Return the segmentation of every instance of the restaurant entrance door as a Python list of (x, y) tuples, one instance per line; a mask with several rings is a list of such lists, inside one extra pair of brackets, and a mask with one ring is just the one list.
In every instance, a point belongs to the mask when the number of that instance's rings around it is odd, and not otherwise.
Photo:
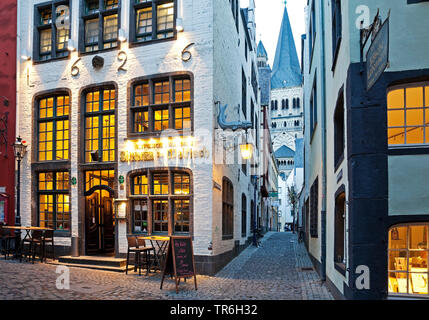
[(91, 194), (86, 195), (85, 202), (86, 237), (86, 254), (88, 255), (107, 254), (114, 253), (115, 241), (114, 229), (115, 231), (113, 212), (113, 201), (112, 192), (103, 189), (95, 189)]

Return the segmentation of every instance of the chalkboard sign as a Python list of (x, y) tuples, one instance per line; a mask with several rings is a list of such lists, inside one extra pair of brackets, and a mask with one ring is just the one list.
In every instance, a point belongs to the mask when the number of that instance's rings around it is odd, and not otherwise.
[(188, 236), (170, 236), (170, 242), (168, 248), (167, 257), (164, 265), (164, 269), (162, 277), (160, 290), (162, 289), (163, 283), (166, 275), (174, 276), (175, 280), (176, 287), (176, 291), (178, 294), (178, 287), (181, 277), (185, 279), (190, 277), (194, 277), (195, 287), (197, 291), (197, 283), (196, 278), (194, 258), (193, 251), (192, 238)]

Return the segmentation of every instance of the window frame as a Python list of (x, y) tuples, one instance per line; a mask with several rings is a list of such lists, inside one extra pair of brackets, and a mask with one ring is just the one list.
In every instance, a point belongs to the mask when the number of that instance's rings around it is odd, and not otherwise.
[[(172, 73), (169, 73), (136, 78), (130, 81), (129, 86), (128, 94), (127, 123), (128, 137), (132, 138), (139, 137), (145, 138), (152, 137), (160, 137), (167, 130), (173, 129), (181, 135), (187, 134), (191, 135), (194, 131), (194, 77), (192, 73), (188, 72), (176, 72)], [(190, 80), (190, 100), (175, 102), (175, 80)], [(169, 100), (167, 103), (155, 104), (155, 96), (154, 83), (169, 80)], [(175, 124), (176, 116), (175, 110), (181, 108), (190, 108), (190, 116), (191, 128), (177, 129)], [(143, 84), (149, 84), (149, 104), (146, 106), (134, 106), (135, 96), (135, 88)], [(154, 127), (155, 121), (153, 112), (168, 109), (168, 121), (169, 125), (167, 129), (159, 131), (155, 131)], [(135, 112), (144, 112), (148, 111), (148, 131), (138, 132), (135, 131)], [(183, 112), (182, 114), (182, 126), (183, 124)]]
[(234, 188), (232, 183), (230, 179), (226, 177), (223, 177), (222, 186), (222, 240), (232, 240), (234, 237)]
[[(335, 268), (338, 271), (344, 276), (346, 275), (347, 256), (346, 255), (346, 243), (347, 207), (347, 199), (344, 185), (342, 185), (336, 193), (335, 198), (334, 226), (335, 230), (334, 239), (334, 253), (333, 257)], [(342, 250), (342, 255), (343, 261), (339, 262), (337, 259), (338, 255)], [(338, 217), (343, 209), (343, 217)], [(339, 206), (342, 204), (342, 207)]]
[(332, 16), (331, 14), (332, 19), (331, 24), (332, 22), (332, 56), (333, 58), (331, 71), (334, 71), (336, 66), (337, 61), (342, 40), (342, 11), (341, 0), (332, 0)]
[[(393, 297), (398, 297), (429, 298), (429, 288), (428, 290), (428, 294), (409, 293), (408, 291), (410, 290), (409, 285), (410, 281), (409, 280), (411, 274), (425, 274), (421, 272), (410, 271), (410, 265), (409, 260), (410, 256), (410, 252), (426, 252), (426, 258), (429, 259), (429, 250), (428, 239), (426, 239), (426, 249), (410, 249), (410, 228), (413, 227), (423, 226), (427, 227), (427, 233), (429, 230), (429, 222), (413, 222), (409, 223), (403, 223), (390, 226), (387, 231), (387, 273), (387, 280), (389, 283), (389, 278), (391, 273), (397, 274), (399, 273), (406, 274), (407, 284), (407, 293), (390, 292), (389, 287), (387, 288), (388, 296)], [(390, 244), (391, 230), (400, 228), (405, 226), (407, 230), (406, 248), (391, 248)], [(407, 270), (390, 270), (390, 252), (406, 252)], [(427, 279), (429, 279), (429, 261), (427, 261)], [(429, 238), (429, 234), (426, 234), (426, 237)]]
[[(405, 84), (392, 86), (387, 89), (386, 96), (387, 130), (387, 144), (389, 150), (399, 149), (422, 148), (429, 148), (429, 119), (426, 119), (426, 116), (429, 116), (429, 95), (425, 95), (427, 90), (429, 94), (429, 81), (420, 81), (422, 82), (407, 83)], [(407, 108), (407, 90), (412, 88), (422, 88), (423, 96), (423, 107), (417, 107)], [(407, 139), (406, 138), (407, 133), (406, 129), (411, 127), (423, 128), (423, 143), (414, 144), (410, 144), (406, 143)], [(390, 92), (396, 91), (397, 90), (403, 90), (404, 96), (404, 108), (389, 108), (388, 101), (388, 96)], [(423, 110), (423, 125), (415, 125), (407, 126), (407, 110)], [(388, 132), (391, 128), (395, 129), (395, 128), (399, 129), (403, 128), (405, 136), (404, 137), (404, 144), (389, 144), (389, 136)], [(389, 111), (400, 111), (401, 109), (404, 113), (404, 126), (389, 126)]]
[(311, 238), (318, 238), (318, 229), (319, 209), (319, 185), (318, 180), (319, 182), (318, 176), (313, 183), (310, 189), (310, 234)]
[[(34, 20), (33, 24), (34, 28), (33, 35), (33, 62), (37, 64), (55, 60), (69, 59), (71, 55), (67, 48), (67, 42), (65, 42), (65, 48), (60, 50), (57, 49), (57, 38), (58, 32), (54, 18), (54, 16), (56, 20), (56, 8), (61, 5), (65, 5), (69, 7), (70, 20), (71, 22), (73, 18), (69, 0), (51, 0), (53, 1), (37, 4), (34, 5)], [(41, 31), (46, 30), (51, 28), (51, 50), (49, 54), (40, 54), (40, 35)], [(51, 23), (44, 25), (40, 23), (41, 17), (41, 11), (51, 9)], [(70, 24), (68, 35), (68, 39), (70, 39), (72, 32), (72, 25)], [(50, 55), (52, 57), (45, 59), (41, 59), (41, 57), (46, 55)], [(63, 55), (59, 55), (59, 53), (66, 53)]]
[[(120, 49), (120, 42), (118, 38), (119, 30), (121, 27), (121, 12), (122, 0), (118, 0), (118, 7), (111, 9), (104, 9), (104, 0), (99, 0), (99, 7), (98, 12), (86, 14), (86, 4), (88, 0), (80, 0), (80, 16), (79, 39), (79, 54), (84, 55), (96, 54), (96, 53)], [(98, 50), (86, 51), (86, 21), (94, 19), (98, 19)], [(116, 39), (104, 41), (104, 18), (113, 15), (117, 15), (117, 34)], [(105, 43), (112, 43), (116, 42), (116, 46), (108, 48), (104, 48)]]
[(343, 161), (345, 157), (345, 142), (346, 134), (345, 113), (345, 109), (344, 102), (345, 104), (344, 95), (344, 87), (342, 87), (339, 94), (337, 101), (336, 107), (334, 113), (334, 168), (334, 172), (336, 172)]
[[(82, 148), (80, 149), (84, 151), (80, 153), (81, 161), (82, 164), (91, 165), (115, 163), (118, 161), (118, 111), (118, 87), (114, 84), (106, 84), (102, 85), (96, 86), (91, 86), (84, 89), (81, 93), (81, 101), (82, 133), (81, 139), (82, 143)], [(115, 118), (115, 135), (114, 139), (115, 143), (114, 160), (107, 161), (103, 161), (103, 149), (100, 149), (100, 146), (102, 146), (103, 134), (102, 130), (100, 130), (102, 128), (102, 121), (100, 121), (104, 115), (113, 115)], [(86, 157), (87, 151), (86, 146), (87, 130), (86, 119), (94, 116), (98, 116), (99, 120), (99, 130), (98, 142), (99, 148), (99, 161), (87, 161)], [(87, 94), (97, 92), (95, 91), (100, 91), (99, 108), (99, 112), (87, 112)], [(103, 94), (104, 90), (114, 90), (115, 94), (114, 109), (106, 111), (102, 110), (103, 106)]]
[[(131, 223), (129, 225), (129, 232), (133, 234), (162, 235), (193, 235), (193, 175), (190, 169), (183, 168), (147, 168), (134, 170), (127, 175), (127, 181), (128, 187), (127, 196), (130, 202), (129, 213)], [(189, 201), (189, 231), (176, 231), (175, 221), (176, 201)], [(154, 231), (155, 213), (154, 205), (155, 201), (167, 201), (167, 222), (168, 228), (167, 232), (161, 231)], [(146, 201), (147, 205), (147, 228), (146, 232), (135, 230), (135, 212), (134, 201)], [(155, 194), (153, 190), (153, 179), (156, 174), (164, 174), (168, 175), (168, 194)], [(176, 175), (185, 175), (189, 177), (189, 194), (177, 194), (174, 189), (175, 183), (174, 179)], [(146, 175), (148, 183), (147, 190), (147, 194), (134, 194), (134, 178)]]
[[(35, 106), (34, 113), (35, 117), (34, 128), (34, 137), (33, 141), (35, 146), (33, 156), (37, 163), (67, 162), (71, 162), (71, 132), (72, 132), (70, 124), (71, 122), (71, 109), (72, 107), (71, 102), (71, 97), (70, 92), (59, 89), (51, 92), (38, 95), (35, 99), (34, 106)], [(47, 123), (52, 121), (52, 156), (52, 160), (40, 160), (40, 123)], [(58, 121), (68, 120), (68, 130), (69, 134), (68, 143), (68, 159), (56, 159), (57, 149), (57, 143), (56, 139), (57, 131), (56, 129)], [(41, 119), (40, 116), (40, 102), (45, 99), (49, 99), (50, 98), (54, 98), (53, 108), (53, 112), (55, 115), (49, 118), (48, 117)], [(57, 116), (57, 101), (58, 97), (65, 97), (68, 96), (69, 100), (69, 111), (68, 115)], [(66, 149), (62, 149), (63, 151)]]
[[(149, 0), (145, 3), (136, 3), (136, 0), (127, 0), (131, 2), (130, 3), (129, 18), (130, 16), (130, 29), (129, 33), (130, 37), (129, 46), (130, 48), (136, 46), (146, 45), (155, 43), (165, 41), (177, 40), (177, 36), (176, 23), (178, 13), (177, 12), (177, 0)], [(173, 27), (173, 36), (159, 39), (157, 37), (158, 33), (157, 26), (157, 6), (168, 3), (172, 1), (174, 6)], [(137, 41), (137, 11), (149, 7), (153, 9), (151, 10), (152, 16), (152, 27), (151, 40), (141, 41)]]
[[(53, 219), (52, 223), (55, 224), (53, 228), (55, 233), (62, 233), (67, 234), (71, 232), (72, 228), (72, 211), (71, 186), (70, 179), (71, 177), (70, 170), (66, 169), (60, 169), (56, 170), (41, 170), (35, 172), (36, 176), (35, 182), (36, 182), (37, 211), (37, 225), (41, 227), (40, 206), (40, 196), (45, 195), (53, 195)], [(57, 213), (57, 195), (69, 195), (69, 229), (57, 229), (56, 225), (57, 221), (56, 219)], [(53, 188), (50, 190), (40, 190), (40, 174), (50, 173), (54, 174), (53, 184)], [(68, 189), (57, 189), (57, 173), (68, 173), (69, 178), (68, 183)], [(45, 221), (50, 221), (48, 220), (42, 220)]]

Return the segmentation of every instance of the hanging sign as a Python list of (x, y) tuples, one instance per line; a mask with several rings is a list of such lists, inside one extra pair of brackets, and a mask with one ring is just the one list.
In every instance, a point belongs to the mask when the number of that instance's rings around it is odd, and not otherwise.
[(370, 90), (378, 80), (388, 66), (389, 64), (389, 16), (381, 27), (377, 34), (375, 36), (367, 53), (366, 59), (367, 63), (366, 67), (367, 81), (367, 90)]
[(188, 236), (171, 236), (168, 248), (167, 257), (164, 266), (161, 283), (160, 289), (162, 289), (163, 283), (166, 275), (174, 276), (175, 283), (176, 287), (176, 293), (178, 293), (178, 287), (180, 283), (180, 279), (183, 278), (186, 283), (186, 278), (194, 277), (195, 290), (197, 290), (197, 284), (194, 258), (192, 241), (192, 237)]

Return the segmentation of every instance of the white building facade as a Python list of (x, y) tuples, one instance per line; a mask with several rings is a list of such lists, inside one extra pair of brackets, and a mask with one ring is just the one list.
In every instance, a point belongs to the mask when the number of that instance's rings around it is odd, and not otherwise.
[[(57, 254), (73, 255), (114, 254), (119, 257), (127, 252), (127, 235), (189, 235), (193, 237), (197, 268), (200, 273), (213, 274), (229, 261), (248, 241), (251, 231), (251, 198), (258, 204), (260, 198), (253, 199), (253, 186), (250, 180), (251, 162), (241, 164), (239, 145), (245, 138), (238, 132), (232, 139), (218, 126), (219, 106), (229, 105), (226, 111), (228, 121), (251, 121), (254, 128), (259, 129), (260, 114), (256, 60), (255, 30), (253, 10), (240, 9), (239, 1), (194, 1), (190, 0), (150, 1), (112, 0), (28, 1), (21, 0), (18, 9), (19, 54), (30, 56), (26, 61), (19, 59), (18, 74), (18, 134), (29, 143), (28, 152), (22, 163), (21, 186), (21, 208), (22, 224), (54, 228)], [(246, 138), (255, 145), (253, 164), (259, 155), (258, 129)], [(249, 9), (255, 9), (252, 0)]]

